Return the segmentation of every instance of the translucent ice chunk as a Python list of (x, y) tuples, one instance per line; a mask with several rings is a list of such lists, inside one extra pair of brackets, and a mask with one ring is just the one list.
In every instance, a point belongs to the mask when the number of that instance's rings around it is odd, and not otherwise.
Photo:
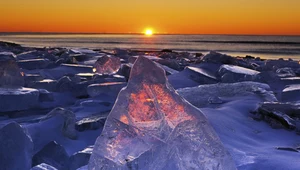
[(127, 87), (122, 89), (114, 106), (108, 117), (103, 131), (96, 141), (92, 155), (89, 164), (89, 169), (97, 170), (100, 169), (122, 169), (163, 170), (204, 169), (210, 169), (227, 170), (236, 169), (231, 157), (223, 146), (220, 140), (203, 114), (197, 109), (192, 106), (177, 94), (167, 81), (164, 70), (153, 62), (145, 57), (139, 57), (133, 66)]
[(121, 63), (119, 58), (105, 55), (103, 56), (97, 60), (94, 66), (94, 69), (95, 67), (97, 73), (104, 74), (113, 74), (117, 72), (120, 68), (121, 67)]
[(17, 64), (14, 57), (10, 55), (13, 55), (9, 53), (0, 53), (0, 87), (7, 87), (11, 88), (12, 87), (19, 87), (24, 86), (24, 78), (21, 72), (20, 73), (20, 69)]

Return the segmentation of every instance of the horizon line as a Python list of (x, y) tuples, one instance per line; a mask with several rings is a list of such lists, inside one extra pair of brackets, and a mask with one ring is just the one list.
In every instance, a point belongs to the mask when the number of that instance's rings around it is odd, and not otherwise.
[[(0, 34), (41, 34), (39, 35), (46, 34), (68, 34), (73, 35), (77, 34), (88, 35), (93, 35), (97, 34), (101, 35), (102, 34), (121, 35), (144, 35), (144, 33), (116, 33), (98, 32), (25, 32), (19, 31), (21, 32), (0, 32)], [(238, 36), (300, 36), (300, 34), (237, 34), (225, 34), (213, 33), (209, 34), (195, 33), (155, 33), (152, 35), (219, 35)]]

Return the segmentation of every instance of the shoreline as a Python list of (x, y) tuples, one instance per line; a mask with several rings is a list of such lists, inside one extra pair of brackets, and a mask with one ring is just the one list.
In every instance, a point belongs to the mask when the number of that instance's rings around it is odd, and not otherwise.
[[(244, 57), (249, 56), (258, 57), (265, 60), (274, 60), (282, 58), (286, 60), (291, 59), (300, 62), (300, 54), (296, 53), (274, 53), (259, 51), (261, 52), (245, 51), (236, 51), (222, 50), (218, 50), (215, 52), (217, 52), (229, 55), (235, 57)], [(166, 49), (166, 48), (157, 49), (147, 48), (95, 48), (89, 48), (84, 46), (84, 43), (83, 45), (73, 46), (48, 46), (32, 44), (32, 45), (27, 44), (14, 41), (4, 41), (0, 39), (0, 42), (5, 43), (10, 43), (19, 45), (26, 48), (41, 48), (39, 49), (48, 48), (58, 48), (75, 49), (79, 49), (100, 50), (105, 50), (112, 51), (118, 49), (129, 50), (133, 51), (146, 52), (161, 52), (161, 51)], [(174, 49), (167, 49), (168, 50), (172, 50), (173, 52), (177, 52), (182, 53), (180, 52), (194, 53), (198, 53), (207, 54), (211, 51), (215, 51), (214, 50), (194, 50)]]

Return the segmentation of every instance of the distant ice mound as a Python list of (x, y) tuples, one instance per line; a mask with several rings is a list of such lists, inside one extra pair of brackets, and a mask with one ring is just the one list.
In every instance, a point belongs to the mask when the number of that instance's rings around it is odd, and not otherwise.
[(114, 106), (106, 121), (104, 129), (96, 141), (92, 155), (89, 164), (89, 169), (93, 170), (114, 169), (126, 170), (129, 169), (154, 170), (174, 170), (195, 169), (200, 170), (204, 169), (225, 170), (237, 169), (231, 157), (223, 146), (219, 138), (203, 114), (180, 97), (170, 85), (167, 80), (164, 70), (153, 62), (145, 57), (139, 57), (133, 66), (127, 87), (122, 89)]
[(266, 84), (262, 83), (255, 82), (249, 81), (244, 81), (246, 82), (228, 83), (220, 83), (216, 84), (202, 85), (194, 87), (189, 87), (185, 88), (177, 89), (177, 91), (180, 95), (181, 96), (193, 105), (197, 107), (204, 107), (208, 104), (214, 103), (215, 102), (210, 102), (211, 99), (217, 98), (219, 97), (224, 98), (228, 101), (230, 101), (229, 97), (230, 98), (234, 98), (244, 96), (248, 96), (252, 94), (255, 94), (259, 96), (262, 100), (271, 102), (275, 102), (278, 100), (277, 99), (272, 91), (270, 91), (270, 86)]
[(1, 53), (0, 54), (0, 87), (19, 87), (24, 86), (24, 78), (20, 71), (20, 69), (17, 64), (13, 54), (11, 53), (3, 52)]

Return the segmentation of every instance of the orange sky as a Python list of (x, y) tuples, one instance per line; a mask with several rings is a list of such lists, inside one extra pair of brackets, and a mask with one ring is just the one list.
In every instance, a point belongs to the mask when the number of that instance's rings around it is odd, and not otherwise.
[(206, 34), (269, 34), (292, 35), (300, 35), (300, 0), (199, 0), (100, 0), (1, 0), (0, 5), (0, 32), (59, 32), (104, 33), (142, 33), (146, 27), (152, 27), (156, 33)]

